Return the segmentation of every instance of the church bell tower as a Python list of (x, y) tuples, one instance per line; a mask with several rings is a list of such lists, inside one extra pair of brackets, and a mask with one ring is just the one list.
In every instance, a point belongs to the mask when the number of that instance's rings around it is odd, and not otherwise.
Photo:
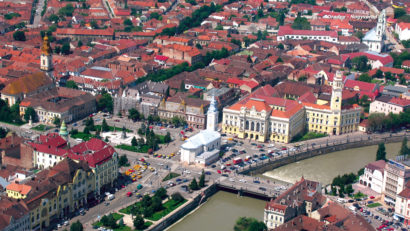
[(207, 125), (206, 129), (208, 130), (215, 131), (217, 130), (218, 122), (218, 113), (217, 104), (215, 98), (216, 97), (213, 97), (210, 104), (209, 108), (207, 112)]
[(52, 57), (52, 52), (48, 36), (44, 36), (43, 41), (43, 43), (41, 49), (41, 57), (40, 69), (46, 72), (50, 72), (53, 68)]

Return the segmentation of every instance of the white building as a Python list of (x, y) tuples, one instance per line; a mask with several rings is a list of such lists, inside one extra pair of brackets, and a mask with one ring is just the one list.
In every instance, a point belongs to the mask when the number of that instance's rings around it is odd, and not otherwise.
[(385, 203), (394, 204), (395, 206), (396, 200), (397, 195), (404, 190), (406, 184), (410, 178), (410, 160), (405, 161), (401, 161), (389, 160), (386, 165), (384, 170), (383, 191), (383, 195)]
[(409, 225), (410, 223), (410, 182), (407, 182), (406, 187), (405, 189), (398, 194), (396, 198), (395, 211), (394, 217), (397, 219), (401, 220), (405, 225)]
[(384, 160), (379, 160), (374, 162), (370, 163), (365, 166), (364, 174), (360, 176), (359, 180), (360, 184), (361, 184), (367, 187), (380, 194), (382, 193), (384, 176), (384, 169), (386, 164)]
[(293, 29), (289, 26), (280, 26), (278, 31), (277, 40), (278, 41), (282, 41), (290, 39), (291, 40), (305, 40), (303, 39), (312, 40), (317, 40), (338, 43), (338, 35), (336, 31), (324, 31), (302, 30), (297, 30)]
[(369, 112), (370, 114), (375, 113), (383, 113), (387, 115), (391, 113), (396, 114), (398, 114), (404, 111), (408, 108), (410, 108), (410, 100), (406, 99), (393, 97), (391, 96), (383, 95), (371, 103), (370, 106)]
[(410, 23), (401, 22), (396, 24), (395, 31), (398, 35), (398, 36), (401, 41), (405, 40), (409, 40), (410, 38)]
[(207, 126), (206, 130), (202, 130), (197, 134), (187, 139), (185, 143), (181, 147), (181, 162), (188, 164), (198, 164), (202, 166), (208, 165), (214, 162), (218, 159), (220, 150), (221, 141), (221, 137), (220, 133), (216, 131), (218, 124), (218, 112), (216, 104), (216, 100), (213, 98), (209, 107), (207, 115)]
[(386, 26), (386, 14), (384, 9), (379, 16), (377, 25), (369, 31), (366, 34), (362, 40), (364, 44), (368, 45), (368, 50), (380, 53), (382, 51), (384, 43), (384, 39)]

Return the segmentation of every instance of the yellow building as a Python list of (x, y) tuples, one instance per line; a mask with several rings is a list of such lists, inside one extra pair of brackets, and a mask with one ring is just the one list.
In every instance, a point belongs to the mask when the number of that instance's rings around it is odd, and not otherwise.
[(49, 226), (54, 219), (58, 220), (67, 216), (78, 209), (87, 205), (88, 201), (94, 197), (95, 185), (95, 177), (93, 172), (86, 162), (82, 161), (77, 162), (66, 158), (53, 167), (44, 170), (38, 173), (33, 177), (17, 184), (13, 182), (7, 190), (8, 197), (18, 199), (22, 199), (29, 211), (31, 230), (41, 230)]
[[(357, 131), (360, 120), (361, 107), (357, 105), (352, 105), (342, 106), (342, 99), (343, 83), (341, 73), (339, 71), (334, 78), (332, 86), (332, 93), (330, 105), (297, 101), (288, 99), (289, 97), (296, 98), (302, 92), (296, 92), (284, 95), (284, 98), (272, 97), (276, 91), (270, 86), (264, 86), (253, 93), (248, 97), (233, 105), (223, 109), (222, 132), (234, 135), (240, 138), (245, 138), (261, 142), (270, 141), (285, 143), (291, 142), (292, 138), (305, 130), (313, 132), (335, 135)], [(308, 87), (300, 87), (303, 89)]]
[(293, 137), (304, 129), (304, 113), (303, 106), (292, 100), (287, 100), (280, 98), (271, 97), (255, 98), (249, 97), (227, 108), (224, 108), (223, 113), (222, 132), (235, 135), (239, 138), (244, 138), (264, 142), (267, 140), (285, 143), (289, 143)]
[(27, 185), (15, 183), (12, 183), (6, 186), (6, 192), (8, 197), (16, 199), (24, 199), (26, 198), (28, 193), (31, 191), (31, 187)]
[(342, 92), (344, 87), (341, 72), (337, 72), (334, 78), (332, 89), (332, 94), (330, 102), (330, 105), (324, 105), (309, 103), (303, 103), (304, 107), (305, 105), (307, 127), (308, 131), (327, 134), (330, 135), (338, 135), (353, 132), (358, 130), (358, 126), (360, 122), (361, 107), (356, 104), (352, 105), (342, 106)]

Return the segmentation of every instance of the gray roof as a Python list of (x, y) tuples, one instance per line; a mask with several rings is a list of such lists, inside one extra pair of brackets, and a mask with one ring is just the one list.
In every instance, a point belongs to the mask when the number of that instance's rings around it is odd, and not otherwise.
[(158, 93), (161, 94), (165, 94), (168, 88), (168, 85), (163, 83), (158, 82), (146, 81), (130, 88), (135, 89), (139, 91), (143, 94), (150, 92)]
[(208, 96), (212, 96), (212, 95), (216, 97), (220, 97), (219, 96), (224, 94), (228, 92), (230, 89), (231, 88), (223, 87), (221, 88), (213, 88), (207, 91), (206, 93)]

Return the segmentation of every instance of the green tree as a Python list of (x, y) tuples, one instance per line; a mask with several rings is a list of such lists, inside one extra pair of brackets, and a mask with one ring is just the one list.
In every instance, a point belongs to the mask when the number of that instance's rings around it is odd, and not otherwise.
[(89, 127), (85, 126), (87, 127), (84, 127), (83, 132), (85, 134), (90, 134), (90, 130)]
[(383, 78), (383, 73), (379, 68), (374, 75), (371, 77), (376, 78)]
[(167, 190), (164, 188), (163, 187), (159, 188), (155, 193), (154, 196), (160, 198), (161, 200), (167, 198)]
[(377, 152), (376, 155), (376, 161), (379, 160), (386, 160), (384, 161), (388, 160), (386, 158), (386, 152), (385, 145), (384, 143), (380, 143), (378, 146)]
[(410, 150), (407, 145), (407, 137), (404, 137), (402, 141), (401, 148), (399, 154), (400, 155), (406, 156), (410, 154)]
[(113, 99), (111, 95), (105, 91), (103, 91), (100, 98), (97, 102), (97, 110), (101, 111), (104, 110), (108, 111), (108, 112), (112, 113), (113, 109)]
[(70, 227), (70, 231), (83, 231), (83, 227), (82, 223), (78, 220), (76, 222), (72, 223)]
[(301, 30), (310, 30), (311, 28), (310, 22), (304, 17), (302, 17), (298, 16), (294, 21), (292, 25), (293, 30), (294, 29)]
[(141, 201), (142, 208), (143, 207), (149, 207), (152, 203), (152, 198), (148, 195), (144, 195)]
[(152, 12), (150, 15), (151, 20), (152, 19), (157, 19), (158, 21), (161, 15), (160, 14), (156, 12)]
[(99, 27), (98, 23), (94, 20), (91, 20), (90, 22), (90, 26), (94, 29), (98, 29)]
[(134, 108), (130, 109), (129, 108), (128, 114), (128, 118), (134, 120), (132, 121), (137, 121), (141, 119), (141, 116), (138, 110)]
[(401, 8), (394, 8), (394, 18), (397, 19), (401, 17), (406, 15), (406, 10)]
[(101, 128), (103, 132), (107, 132), (110, 131), (110, 128), (107, 123), (105, 117), (102, 122)]
[(109, 216), (104, 215), (101, 219), (100, 222), (101, 222), (103, 226), (115, 229), (116, 228), (117, 228), (116, 220), (114, 218), (112, 214), (107, 215)]
[(283, 50), (284, 49), (284, 45), (281, 43), (279, 43), (277, 47), (278, 49)]
[(56, 116), (55, 116), (53, 120), (53, 124), (58, 127), (59, 125), (60, 127), (61, 122), (60, 118)]
[(365, 74), (361, 74), (358, 79), (360, 81), (366, 82), (370, 83), (372, 79), (367, 73), (363, 73)]
[(127, 157), (125, 154), (123, 156), (122, 154), (119, 158), (118, 163), (120, 167), (129, 165), (129, 162)]
[(68, 4), (64, 7), (60, 8), (58, 12), (59, 14), (59, 15), (63, 16), (67, 16), (71, 17), (73, 15), (74, 9), (73, 5), (69, 3), (70, 4)]
[(151, 217), (154, 213), (154, 208), (151, 206), (147, 207), (146, 206), (143, 210), (143, 213), (144, 217)]
[(0, 127), (0, 138), (2, 138), (6, 137), (6, 136), (8, 132), (9, 131), (5, 128)]
[(66, 42), (62, 45), (61, 49), (61, 53), (64, 55), (69, 55), (70, 53), (70, 44), (67, 42)]
[(171, 142), (171, 136), (169, 132), (167, 132), (164, 138), (164, 142), (167, 143)]
[(68, 80), (66, 83), (65, 87), (74, 89), (78, 89), (78, 86), (75, 81), (71, 80)]
[(182, 80), (180, 85), (180, 89), (178, 89), (182, 92), (186, 91), (185, 87), (185, 83), (184, 80)]
[(195, 178), (194, 178), (189, 185), (189, 188), (192, 190), (199, 190), (200, 189), (197, 182)]
[(358, 38), (359, 38), (361, 42), (364, 36), (364, 34), (360, 31), (356, 32), (354, 35)]
[(16, 41), (26, 41), (25, 32), (23, 31), (15, 31), (13, 34), (13, 39)]
[(53, 14), (51, 14), (48, 19), (51, 23), (52, 22), (57, 23), (59, 21), (59, 17), (57, 15)]
[(136, 230), (140, 230), (144, 229), (144, 224), (145, 224), (144, 220), (142, 216), (138, 214), (134, 219), (133, 222), (134, 227)]
[(171, 195), (172, 200), (173, 200), (177, 203), (179, 203), (183, 201), (184, 199), (182, 195), (178, 192), (174, 193)]
[(131, 141), (131, 145), (134, 146), (138, 146), (138, 142), (135, 136), (134, 136)]
[(353, 189), (351, 184), (350, 184), (346, 186), (345, 192), (350, 196), (354, 191), (354, 189)]
[(27, 107), (25, 111), (24, 118), (24, 120), (28, 122), (30, 119), (34, 122), (38, 121), (37, 120), (37, 115), (35, 111), (32, 107)]
[(126, 20), (125, 18), (123, 22), (124, 26), (133, 26), (133, 24), (131, 20), (127, 18)]
[(199, 187), (205, 187), (205, 175), (203, 170), (202, 173), (199, 179)]
[(352, 61), (353, 66), (359, 71), (363, 72), (367, 72), (370, 68), (370, 65), (368, 65), (368, 58), (365, 56), (360, 56), (353, 58)]
[(83, 43), (80, 39), (77, 44), (77, 47), (82, 47), (83, 45)]
[(256, 220), (255, 218), (241, 217), (236, 221), (234, 228), (234, 231), (264, 231), (268, 229), (264, 223), (264, 222)]

